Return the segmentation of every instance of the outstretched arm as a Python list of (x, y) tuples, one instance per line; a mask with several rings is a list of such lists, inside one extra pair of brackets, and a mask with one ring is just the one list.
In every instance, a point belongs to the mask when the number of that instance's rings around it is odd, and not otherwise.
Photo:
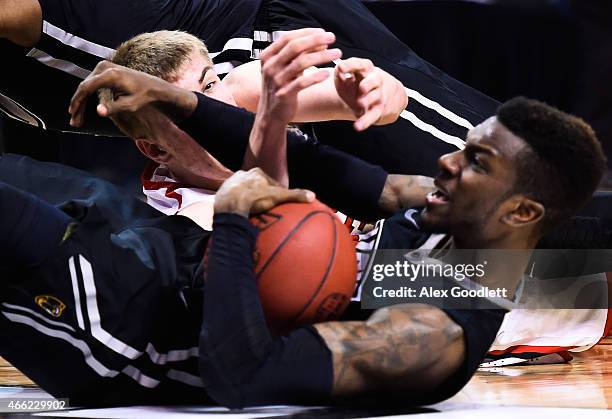
[(287, 124), (293, 120), (298, 108), (298, 94), (324, 80), (329, 75), (322, 71), (305, 74), (304, 70), (310, 66), (329, 62), (340, 57), (340, 50), (328, 50), (327, 46), (335, 39), (333, 35), (320, 29), (301, 29), (287, 34), (261, 53), (261, 75), (256, 75), (261, 91), (258, 100), (258, 111), (255, 118), (255, 122), (249, 138), (249, 146), (244, 158), (242, 169), (247, 170), (258, 166), (284, 186), (289, 186), (289, 176), (287, 166), (287, 149), (286, 136)]
[[(331, 77), (300, 92), (297, 109), (293, 122), (311, 122), (335, 120), (347, 120), (356, 121), (355, 128), (361, 132), (372, 125), (382, 125), (395, 122), (407, 105), (408, 98), (401, 82), (385, 71), (377, 67), (369, 60), (357, 58), (350, 58), (340, 62), (335, 69), (324, 69)], [(237, 67), (222, 80), (231, 90), (239, 106), (255, 113), (259, 110), (259, 98), (263, 89), (259, 77), (262, 64), (257, 60)], [(310, 72), (317, 70), (312, 68), (305, 71)]]

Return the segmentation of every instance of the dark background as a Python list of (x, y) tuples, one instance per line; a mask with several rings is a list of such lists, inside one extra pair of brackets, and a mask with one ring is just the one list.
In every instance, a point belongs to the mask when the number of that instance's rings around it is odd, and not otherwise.
[[(612, 0), (494, 0), (482, 2), (430, 0), (426, 1), (376, 1), (367, 3), (368, 7), (401, 39), (423, 57), (452, 76), (501, 101), (519, 95), (540, 99), (583, 118), (592, 123), (612, 162)], [(129, 141), (41, 131), (6, 119), (0, 119), (0, 145), (7, 151), (30, 155), (41, 160), (61, 161), (96, 173), (114, 182), (139, 190), (137, 174), (145, 162)], [(612, 188), (612, 177), (610, 173), (602, 186)]]

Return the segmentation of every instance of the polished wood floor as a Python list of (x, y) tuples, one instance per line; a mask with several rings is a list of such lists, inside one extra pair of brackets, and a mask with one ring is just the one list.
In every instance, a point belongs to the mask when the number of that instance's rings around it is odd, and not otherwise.
[(604, 342), (585, 352), (574, 354), (574, 359), (566, 364), (518, 366), (490, 369), (486, 371), (479, 371), (462, 391), (448, 402), (454, 403), (483, 405), (490, 406), (525, 406), (589, 408), (612, 409), (612, 338), (608, 338)]
[[(612, 337), (601, 344), (583, 353), (575, 354), (574, 360), (567, 364), (535, 366), (515, 366), (479, 371), (465, 388), (457, 395), (441, 405), (480, 408), (495, 406), (522, 406), (563, 407), (612, 409)], [(0, 386), (33, 386), (33, 383), (0, 358)]]

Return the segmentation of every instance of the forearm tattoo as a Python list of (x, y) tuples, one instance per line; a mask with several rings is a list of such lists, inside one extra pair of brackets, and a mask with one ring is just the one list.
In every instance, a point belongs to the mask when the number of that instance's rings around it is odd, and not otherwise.
[(407, 304), (377, 310), (366, 322), (332, 322), (317, 324), (316, 328), (332, 352), (334, 373), (333, 395), (341, 397), (386, 392), (398, 392), (408, 390), (424, 390), (427, 386), (451, 374), (462, 361), (464, 349), (462, 329), (442, 311), (436, 308), (424, 305)]

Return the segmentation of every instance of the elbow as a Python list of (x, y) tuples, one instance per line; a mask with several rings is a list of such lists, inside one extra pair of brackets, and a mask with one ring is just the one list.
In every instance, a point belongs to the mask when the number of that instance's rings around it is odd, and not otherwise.
[(412, 326), (412, 333), (407, 333), (406, 336), (412, 335), (416, 331), (418, 338), (417, 349), (410, 345), (410, 349), (403, 353), (402, 357), (405, 361), (406, 368), (398, 370), (396, 365), (391, 365), (383, 371), (379, 372), (383, 377), (385, 392), (392, 399), (405, 399), (407, 390), (415, 395), (415, 404), (423, 404), (418, 401), (429, 400), (437, 388), (455, 373), (461, 366), (464, 360), (465, 348), (462, 328), (440, 309), (429, 306), (415, 305), (418, 312), (418, 316)]

